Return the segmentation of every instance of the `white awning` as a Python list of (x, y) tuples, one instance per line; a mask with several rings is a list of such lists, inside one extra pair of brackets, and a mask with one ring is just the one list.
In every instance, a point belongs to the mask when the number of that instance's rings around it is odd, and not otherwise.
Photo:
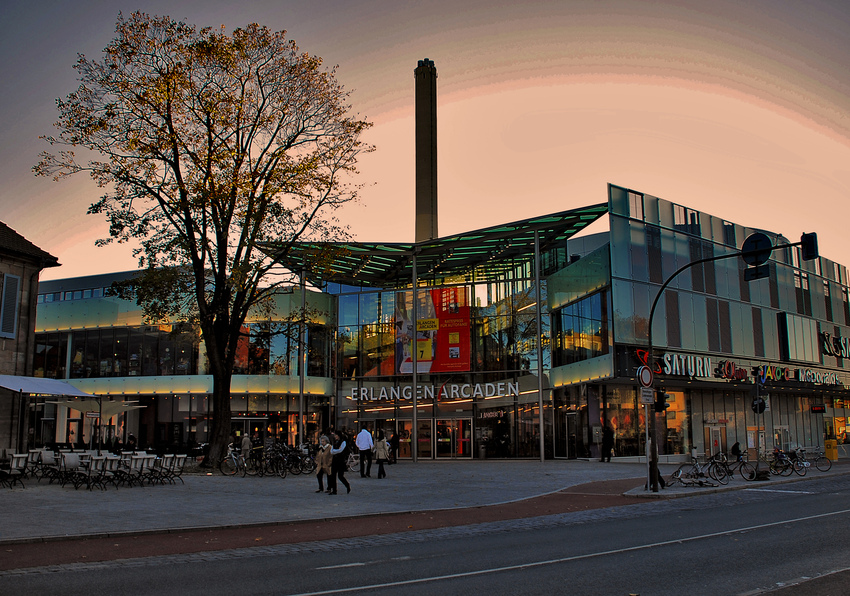
[(90, 396), (88, 397), (67, 399), (45, 402), (55, 404), (82, 412), (99, 412), (102, 416), (104, 420), (108, 419), (117, 414), (131, 410), (143, 408), (147, 406), (138, 405), (138, 401), (123, 401), (115, 400), (105, 397), (102, 398), (98, 397)]
[(73, 396), (76, 397), (93, 397), (92, 394), (81, 391), (72, 385), (64, 381), (54, 379), (4, 375), (0, 375), (0, 386), (13, 391), (35, 395)]

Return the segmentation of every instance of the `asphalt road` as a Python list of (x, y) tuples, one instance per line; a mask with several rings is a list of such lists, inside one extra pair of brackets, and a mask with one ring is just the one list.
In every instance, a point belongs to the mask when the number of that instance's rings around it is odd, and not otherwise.
[(782, 595), (850, 593), (845, 570), (850, 563), (850, 541), (846, 540), (850, 509), (846, 498), (850, 477), (813, 478), (786, 485), (754, 485), (741, 490), (678, 499), (645, 501), (516, 519), (497, 519), (473, 524), (474, 516), (448, 526), (289, 543), (37, 567), (0, 574), (0, 593), (51, 594), (252, 594), (394, 594), (412, 589), (417, 594), (637, 594), (750, 595), (774, 592)]

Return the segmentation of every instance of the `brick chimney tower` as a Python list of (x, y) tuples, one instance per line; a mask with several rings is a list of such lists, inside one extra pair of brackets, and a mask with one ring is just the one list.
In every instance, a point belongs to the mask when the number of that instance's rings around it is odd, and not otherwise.
[(436, 69), (433, 61), (426, 58), (419, 61), (414, 73), (415, 77), (415, 130), (416, 172), (415, 242), (421, 242), (438, 237), (437, 196), (437, 134)]

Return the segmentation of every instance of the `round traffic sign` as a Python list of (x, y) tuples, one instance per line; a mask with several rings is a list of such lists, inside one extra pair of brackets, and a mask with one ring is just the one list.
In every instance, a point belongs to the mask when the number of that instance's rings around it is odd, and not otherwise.
[(744, 242), (741, 249), (743, 259), (748, 265), (755, 266), (764, 264), (769, 258), (773, 248), (770, 238), (765, 234), (760, 232), (756, 232), (747, 237)]
[(653, 383), (653, 373), (651, 369), (647, 366), (642, 366), (638, 368), (637, 374), (641, 387), (651, 387)]

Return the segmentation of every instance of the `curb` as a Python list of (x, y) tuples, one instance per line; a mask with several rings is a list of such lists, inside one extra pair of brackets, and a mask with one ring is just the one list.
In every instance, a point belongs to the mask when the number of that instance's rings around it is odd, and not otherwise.
[[(639, 488), (628, 491), (622, 496), (651, 499), (670, 499), (748, 489), (755, 487), (760, 487), (799, 482), (807, 480), (819, 480), (836, 476), (850, 475), (850, 470), (821, 472), (816, 476), (801, 476), (781, 477), (771, 476), (769, 481), (744, 481), (734, 484), (702, 487), (698, 486), (688, 487), (678, 486), (671, 490), (676, 492), (659, 492), (655, 493)], [(661, 489), (665, 491), (669, 491), (672, 489)]]

